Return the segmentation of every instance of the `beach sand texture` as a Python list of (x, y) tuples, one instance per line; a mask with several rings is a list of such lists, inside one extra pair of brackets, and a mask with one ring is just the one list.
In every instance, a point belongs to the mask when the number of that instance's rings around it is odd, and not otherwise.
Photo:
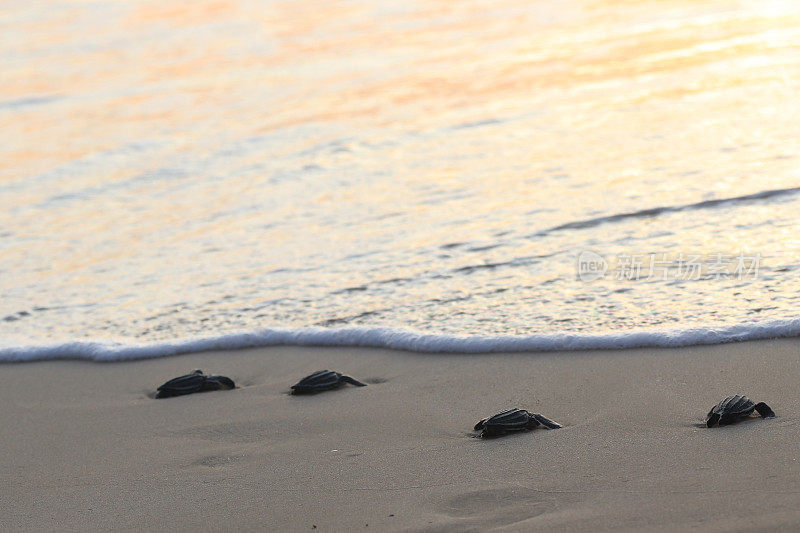
[[(0, 458), (0, 530), (219, 530), (342, 531), (355, 530), (467, 531), (474, 530), (524, 531), (554, 527), (561, 531), (702, 529), (710, 531), (792, 530), (800, 526), (800, 472), (798, 461), (800, 409), (798, 339), (791, 339), (675, 349), (472, 355), (436, 355), (372, 349), (287, 347), (204, 353), (160, 359), (113, 363), (62, 361), (3, 365)], [(537, 430), (494, 440), (470, 439), (472, 426), (480, 419), (515, 405), (550, 417), (566, 426), (556, 431)], [(148, 397), (162, 381), (197, 368), (231, 376), (242, 388), (157, 401)], [(720, 399), (737, 392), (770, 404), (779, 416), (771, 421), (755, 417), (738, 425), (712, 429), (702, 426), (704, 414)], [(308, 397), (289, 396), (289, 386), (308, 373), (325, 367), (340, 371), (371, 383), (367, 388), (346, 388)]]

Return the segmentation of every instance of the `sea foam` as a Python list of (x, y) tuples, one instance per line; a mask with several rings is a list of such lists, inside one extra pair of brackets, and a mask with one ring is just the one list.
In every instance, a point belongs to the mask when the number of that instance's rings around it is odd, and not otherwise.
[(65, 359), (75, 359), (97, 361), (119, 361), (161, 357), (198, 352), (274, 346), (367, 347), (434, 353), (474, 353), (638, 348), (645, 347), (678, 347), (796, 336), (800, 335), (800, 318), (720, 327), (700, 327), (683, 329), (643, 330), (597, 334), (558, 333), (552, 334), (483, 336), (461, 336), (425, 333), (404, 329), (384, 327), (310, 328), (281, 329), (273, 328), (142, 344), (123, 342), (81, 340), (44, 344), (28, 344), (0, 347), (0, 361), (7, 362)]

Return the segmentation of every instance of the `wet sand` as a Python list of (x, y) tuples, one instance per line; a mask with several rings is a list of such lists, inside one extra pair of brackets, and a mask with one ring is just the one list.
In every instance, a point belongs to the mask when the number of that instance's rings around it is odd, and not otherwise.
[[(2, 365), (0, 456), (0, 530), (242, 529), (342, 531), (356, 529), (442, 531), (495, 530), (524, 531), (548, 527), (566, 531), (699, 529), (715, 531), (800, 528), (800, 389), (800, 340), (789, 339), (675, 349), (472, 355), (436, 355), (372, 349), (287, 347), (204, 353), (135, 362), (97, 363), (62, 361)], [(473, 425), (481, 418), (514, 406), (541, 413), (565, 425), (562, 430), (539, 430), (489, 441), (469, 437)], [(771, 405), (779, 417), (770, 421), (755, 418), (734, 426), (707, 430), (702, 424), (705, 413), (720, 399), (737, 392)], [(163, 400), (147, 397), (164, 380), (197, 369), (231, 376), (242, 388)], [(335, 369), (371, 383), (307, 397), (288, 396), (289, 386), (312, 370)]]

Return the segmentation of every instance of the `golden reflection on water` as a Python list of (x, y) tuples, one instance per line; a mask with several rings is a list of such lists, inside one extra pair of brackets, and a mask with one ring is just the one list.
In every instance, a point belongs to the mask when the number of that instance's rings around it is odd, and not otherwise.
[[(6, 66), (0, 97), (5, 102), (40, 94), (71, 97), (70, 105), (17, 111), (6, 136), (14, 140), (2, 148), (2, 180), (14, 179), (155, 131), (182, 135), (187, 143), (217, 130), (260, 132), (314, 120), (352, 122), (354, 126), (433, 127), (452, 112), (492, 116), (532, 105), (581, 106), (565, 114), (570, 126), (594, 131), (586, 107), (599, 110), (625, 102), (673, 107), (665, 114), (695, 118), (706, 104), (684, 100), (699, 93), (729, 108), (754, 104), (751, 91), (756, 89), (762, 102), (792, 106), (782, 114), (798, 111), (780, 90), (798, 87), (800, 9), (795, 1), (743, 2), (718, 1), (582, 2), (422, 2), (401, 7), (390, 3), (292, 2), (123, 2), (94, 16), (91, 3), (61, 4), (50, 13), (45, 3), (9, 5), (6, 19), (15, 25), (5, 41), (19, 59)], [(627, 117), (612, 124), (596, 124), (603, 129), (630, 127)]]
[[(48, 255), (31, 258), (28, 240), (5, 246), (6, 260), (33, 278), (63, 273), (66, 285), (86, 278), (86, 268), (145, 253), (154, 246), (183, 248), (186, 258), (199, 258), (214, 245), (199, 242), (211, 235), (234, 241), (263, 226), (262, 239), (282, 246), (307, 238), (306, 247), (359, 247), (359, 239), (387, 242), (387, 229), (381, 224), (360, 225), (357, 232), (321, 236), (331, 220), (342, 220), (355, 211), (389, 217), (396, 203), (428, 229), (395, 236), (399, 249), (434, 247), (458, 239), (482, 241), (489, 230), (476, 213), (498, 213), (491, 229), (518, 224), (523, 213), (542, 212), (545, 227), (588, 216), (699, 201), (691, 184), (715, 197), (737, 196), (765, 189), (788, 187), (796, 183), (800, 127), (800, 6), (795, 0), (754, 2), (716, 1), (433, 1), (416, 2), (213, 1), (67, 2), (7, 3), (3, 9), (0, 111), (4, 141), (0, 146), (0, 187), (56, 172), (39, 187), (17, 187), (14, 198), (16, 232), (31, 237)], [(324, 168), (357, 166), (362, 175), (391, 173), (393, 180), (362, 180), (357, 185), (311, 191), (311, 201), (281, 182), (270, 190), (288, 199), (268, 214), (255, 210), (228, 216), (246, 197), (264, 195), (265, 175), (245, 176), (244, 171), (329, 140), (325, 128), (359, 133), (345, 149), (315, 156), (313, 163)], [(246, 139), (311, 125), (320, 131), (296, 137), (289, 134), (267, 148), (233, 154), (234, 166), (221, 165), (219, 151)], [(233, 277), (304, 261), (299, 247), (284, 262), (265, 256), (259, 267), (234, 264), (218, 255), (205, 266)], [(202, 174), (208, 183), (187, 193), (168, 181), (136, 181), (136, 177), (184, 162), (187, 178)], [(73, 191), (101, 190), (118, 184), (124, 195), (97, 194), (98, 200), (25, 211)], [(795, 232), (780, 230), (761, 243), (774, 250), (796, 242)], [(297, 220), (294, 232), (267, 228), (275, 218)], [(60, 167), (82, 162), (67, 184), (57, 178)], [(449, 134), (447, 129), (485, 122), (475, 133)], [(139, 273), (157, 275), (158, 265), (138, 264)], [(690, 244), (697, 247), (718, 236), (708, 232)], [(216, 187), (215, 172), (226, 177), (224, 188)], [(404, 144), (391, 141), (402, 134), (414, 139)], [(745, 245), (730, 235), (724, 246)], [(535, 244), (515, 254), (541, 252)], [(452, 237), (452, 221), (457, 219), (460, 236)], [(28, 266), (46, 261), (47, 271)], [(538, 180), (545, 172), (557, 178)]]

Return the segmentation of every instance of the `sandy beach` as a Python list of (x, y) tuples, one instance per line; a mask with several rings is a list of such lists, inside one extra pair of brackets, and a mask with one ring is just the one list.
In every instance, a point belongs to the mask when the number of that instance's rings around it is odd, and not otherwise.
[[(559, 529), (564, 531), (701, 529), (715, 531), (796, 529), (800, 524), (800, 469), (797, 445), (800, 435), (799, 340), (791, 339), (675, 349), (472, 355), (432, 355), (373, 349), (288, 347), (205, 353), (134, 362), (102, 363), (59, 361), (3, 365), (0, 528), (7, 530), (221, 530), (343, 531), (355, 529), (434, 531)], [(481, 418), (514, 406), (545, 414), (566, 426), (556, 431), (539, 430), (494, 440), (471, 439), (471, 427)], [(231, 376), (242, 388), (157, 401), (148, 396), (162, 381), (196, 368)], [(737, 392), (770, 404), (779, 416), (771, 421), (754, 417), (736, 426), (708, 429), (701, 424), (706, 411), (720, 399)], [(307, 397), (289, 396), (289, 386), (309, 372), (324, 368), (339, 370), (371, 383)]]

